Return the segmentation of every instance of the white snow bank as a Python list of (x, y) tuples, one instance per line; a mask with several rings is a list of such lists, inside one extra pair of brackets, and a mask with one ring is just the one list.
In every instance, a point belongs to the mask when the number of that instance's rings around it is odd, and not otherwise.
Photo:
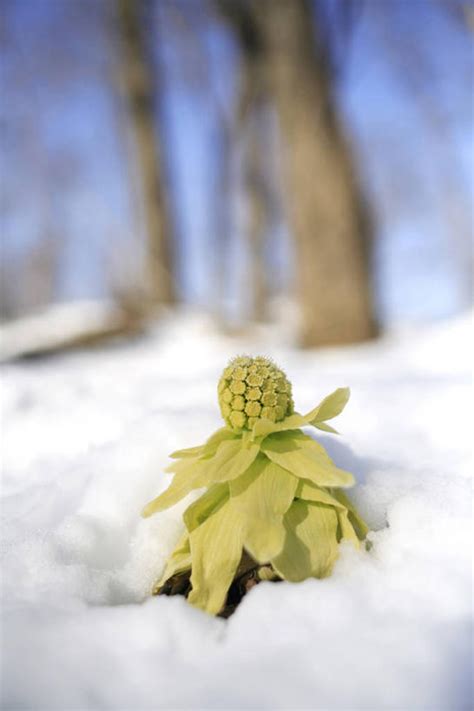
[(76, 345), (82, 340), (84, 344), (96, 337), (107, 335), (118, 335), (126, 329), (126, 315), (122, 308), (111, 301), (92, 301), (86, 300), (60, 303), (48, 306), (29, 316), (2, 324), (0, 330), (0, 362), (51, 352)]
[[(276, 338), (266, 344), (237, 342), (217, 336), (203, 319), (180, 316), (140, 343), (3, 368), (3, 703), (5, 709), (361, 709), (469, 709), (471, 623), (470, 404), (470, 325), (467, 318), (418, 333), (404, 333), (367, 346), (302, 353), (281, 346)], [(345, 549), (331, 579), (294, 584), (262, 584), (251, 591), (230, 621), (214, 619), (190, 607), (183, 599), (149, 598), (148, 593), (180, 531), (182, 505), (144, 521), (138, 515), (143, 504), (168, 484), (162, 472), (170, 450), (199, 443), (220, 424), (215, 395), (216, 381), (228, 357), (244, 351), (271, 354), (292, 378), (298, 410), (309, 409), (336, 386), (351, 385), (353, 397), (337, 424), (344, 437), (320, 436), (340, 466), (353, 470), (360, 483), (351, 495), (373, 528), (370, 554)]]

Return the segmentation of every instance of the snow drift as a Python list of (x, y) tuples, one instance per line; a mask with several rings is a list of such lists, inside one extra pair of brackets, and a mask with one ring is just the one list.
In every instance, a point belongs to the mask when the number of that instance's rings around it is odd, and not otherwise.
[[(470, 707), (471, 618), (470, 403), (469, 322), (467, 318), (413, 334), (407, 331), (366, 346), (300, 353), (272, 339), (245, 343), (218, 336), (203, 319), (184, 315), (163, 325), (139, 343), (3, 367), (3, 619), (2, 623), (3, 703), (5, 709), (386, 709), (461, 709)], [(302, 412), (339, 385), (351, 385), (352, 399), (337, 424), (343, 436), (320, 435), (336, 464), (355, 473), (359, 483), (350, 495), (372, 528), (370, 554), (344, 547), (332, 578), (295, 584), (262, 583), (251, 591), (230, 620), (214, 619), (176, 598), (150, 598), (148, 594), (181, 530), (182, 505), (144, 521), (138, 516), (143, 505), (168, 485), (169, 477), (162, 473), (171, 450), (199, 443), (220, 424), (215, 385), (224, 364), (237, 351), (272, 355), (293, 381), (296, 406)]]

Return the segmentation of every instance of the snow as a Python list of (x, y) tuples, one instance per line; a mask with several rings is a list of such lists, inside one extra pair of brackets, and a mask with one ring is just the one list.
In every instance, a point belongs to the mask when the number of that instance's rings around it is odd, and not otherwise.
[(74, 302), (66, 302), (47, 306), (30, 315), (4, 323), (1, 328), (0, 349), (0, 362), (46, 352), (66, 346), (73, 340), (87, 337), (91, 338), (121, 327), (124, 321), (124, 312), (112, 302), (87, 300)]
[[(2, 510), (3, 526), (3, 614), (2, 623), (3, 705), (4, 709), (298, 709), (462, 709), (470, 707), (471, 621), (471, 384), (470, 317), (414, 331), (400, 331), (370, 345), (299, 353), (280, 335), (266, 330), (238, 341), (217, 334), (205, 318), (186, 312), (168, 319), (141, 341), (42, 360), (6, 365), (2, 368), (3, 450)], [(149, 598), (148, 594), (180, 532), (183, 504), (145, 521), (138, 516), (142, 505), (166, 487), (169, 477), (162, 472), (172, 449), (198, 444), (220, 424), (214, 387), (227, 359), (240, 351), (273, 356), (292, 380), (298, 410), (308, 410), (334, 388), (350, 384), (353, 398), (335, 424), (343, 436), (319, 436), (339, 465), (354, 472), (359, 482), (351, 495), (373, 529), (369, 554), (345, 546), (332, 578), (298, 584), (263, 583), (252, 590), (228, 622), (193, 609), (181, 598)]]

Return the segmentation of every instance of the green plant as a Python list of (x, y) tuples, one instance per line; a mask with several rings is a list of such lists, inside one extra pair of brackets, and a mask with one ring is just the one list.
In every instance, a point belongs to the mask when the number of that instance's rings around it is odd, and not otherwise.
[(175, 452), (170, 456), (176, 460), (167, 470), (175, 474), (169, 488), (146, 506), (142, 514), (146, 517), (172, 506), (193, 490), (205, 488), (205, 492), (184, 511), (185, 531), (154, 590), (178, 573), (191, 570), (189, 603), (216, 615), (222, 610), (244, 551), (260, 566), (260, 579), (280, 579), (296, 582), (312, 577), (321, 578), (329, 575), (337, 558), (340, 540), (348, 540), (357, 546), (365, 538), (368, 528), (342, 490), (354, 485), (354, 475), (337, 467), (321, 445), (299, 429), (308, 425), (327, 432), (337, 433), (326, 421), (340, 414), (349, 399), (349, 388), (339, 388), (305, 416), (294, 412), (291, 386), (284, 373), (266, 358), (238, 357), (224, 371), (218, 385), (219, 403), (226, 425), (213, 434), (203, 445)]

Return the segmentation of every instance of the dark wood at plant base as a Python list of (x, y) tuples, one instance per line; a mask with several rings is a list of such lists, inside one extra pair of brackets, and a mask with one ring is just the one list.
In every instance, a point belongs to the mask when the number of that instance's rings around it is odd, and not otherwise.
[[(244, 552), (233, 582), (229, 589), (226, 602), (218, 616), (227, 619), (232, 615), (248, 591), (253, 587), (263, 581), (259, 575), (259, 570), (263, 567), (254, 560), (245, 552)], [(189, 570), (176, 574), (170, 578), (158, 589), (154, 591), (153, 595), (165, 595), (169, 596), (180, 595), (187, 597), (191, 589), (191, 585), (190, 581), (191, 571)], [(274, 582), (279, 582), (281, 579), (275, 576)]]

